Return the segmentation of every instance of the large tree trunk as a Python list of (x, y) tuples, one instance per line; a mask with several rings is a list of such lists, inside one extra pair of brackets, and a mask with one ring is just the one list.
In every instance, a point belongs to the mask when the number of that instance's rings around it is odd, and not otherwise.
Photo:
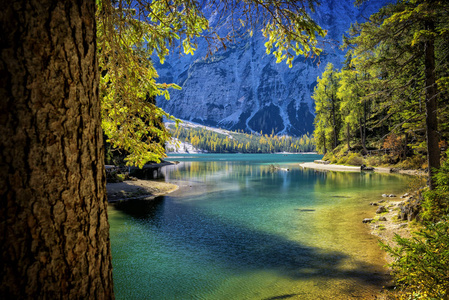
[[(440, 167), (440, 156), (439, 143), (437, 115), (437, 90), (435, 76), (435, 60), (434, 41), (430, 39), (425, 42), (425, 65), (426, 99), (426, 123), (427, 143), (428, 161), (429, 187), (431, 190), (435, 188), (436, 184), (433, 178), (434, 171)], [(428, 20), (425, 25), (427, 30), (434, 32), (435, 29), (433, 21)]]
[(0, 193), (1, 197), (0, 212), (0, 299), (102, 299), (113, 298), (112, 272), (105, 188), (104, 157), (98, 93), (98, 75), (96, 57), (96, 46), (95, 1), (5, 1), (1, 8), (0, 91), (0, 167)]

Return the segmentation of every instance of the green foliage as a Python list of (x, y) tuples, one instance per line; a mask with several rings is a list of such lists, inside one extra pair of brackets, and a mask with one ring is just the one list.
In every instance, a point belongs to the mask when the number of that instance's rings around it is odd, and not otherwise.
[(180, 89), (176, 84), (160, 84), (156, 82), (157, 75), (150, 58), (155, 52), (161, 60), (168, 54), (168, 48), (175, 40), (180, 38), (179, 33), (183, 33), (182, 43), (185, 51), (190, 51), (194, 46), (193, 38), (200, 35), (207, 27), (207, 21), (195, 5), (187, 10), (184, 4), (178, 1), (173, 6), (164, 1), (155, 1), (148, 4), (150, 13), (145, 16), (143, 7), (131, 7), (130, 3), (119, 2), (117, 6), (108, 1), (98, 1), (97, 6), (97, 33), (98, 61), (101, 75), (100, 82), (100, 92), (102, 120), (102, 127), (109, 143), (115, 148), (122, 149), (129, 154), (126, 159), (129, 164), (141, 166), (149, 161), (157, 161), (164, 156), (164, 144), (169, 138), (168, 131), (162, 126), (162, 118), (174, 119), (155, 105), (154, 97), (160, 95), (169, 98), (168, 88)]
[(347, 161), (346, 159), (346, 164), (356, 166), (360, 166), (365, 163), (364, 162), (363, 156), (359, 153), (350, 153), (348, 156)]
[[(434, 177), (436, 185), (436, 189), (423, 192), (424, 200), (422, 204), (423, 210), (422, 214), (424, 219), (433, 221), (437, 220), (442, 216), (449, 214), (449, 161), (447, 158), (446, 160), (435, 174)], [(446, 153), (446, 155), (449, 155), (449, 149)]]
[[(277, 59), (277, 63), (285, 60), (291, 69), (294, 57), (298, 55), (312, 56), (318, 56), (322, 50), (317, 47), (316, 33), (323, 38), (326, 34), (326, 31), (320, 28), (310, 17), (304, 9), (301, 9), (301, 14), (286, 8), (281, 14), (277, 14), (278, 18), (273, 18), (271, 22), (268, 22), (262, 30), (263, 36), (269, 40), (265, 44), (267, 54), (271, 53), (273, 48), (275, 48), (273, 53)], [(282, 23), (278, 21), (279, 17), (284, 18), (289, 21)]]
[[(396, 259), (391, 265), (396, 283), (402, 292), (402, 296), (407, 299), (447, 299), (449, 295), (449, 176), (449, 163), (447, 159), (438, 172), (434, 175), (437, 186), (435, 190), (427, 190), (422, 193), (424, 199), (422, 203), (423, 209), (422, 216), (425, 222), (422, 228), (417, 232), (413, 233), (413, 237), (409, 239), (396, 236), (395, 239), (398, 247), (392, 247), (382, 243), (382, 247), (391, 255)], [(423, 183), (422, 180), (418, 180), (414, 187), (415, 191)]]
[(328, 161), (333, 164), (337, 163), (339, 159), (333, 152), (327, 152), (329, 153), (325, 153), (327, 154), (323, 156), (323, 160)]
[(423, 167), (426, 163), (426, 157), (422, 155), (418, 154), (408, 157), (404, 160), (399, 163), (395, 166), (401, 169), (409, 170), (413, 170), (423, 169)]
[[(173, 136), (181, 141), (190, 143), (196, 148), (204, 150), (208, 152), (215, 153), (266, 153), (289, 152), (293, 153), (306, 152), (310, 152), (315, 150), (315, 145), (313, 137), (305, 135), (299, 138), (284, 136), (252, 134), (248, 134), (241, 132), (234, 132), (228, 131), (221, 133), (215, 131), (209, 130), (204, 127), (192, 127), (180, 125), (176, 127), (168, 125)], [(168, 152), (174, 149), (167, 149)]]
[(168, 1), (105, 1), (97, 0), (97, 36), (98, 62), (101, 74), (99, 91), (102, 105), (102, 126), (108, 142), (116, 149), (122, 149), (127, 155), (127, 164), (141, 166), (149, 161), (158, 161), (165, 156), (164, 145), (170, 136), (168, 131), (162, 124), (162, 118), (176, 120), (156, 106), (154, 100), (156, 96), (164, 96), (168, 101), (170, 88), (180, 89), (175, 83), (157, 83), (158, 75), (150, 58), (156, 54), (161, 63), (176, 45), (186, 54), (193, 54), (198, 47), (198, 39), (202, 38), (211, 46), (225, 46), (224, 42), (231, 39), (230, 35), (222, 38), (211, 26), (201, 10), (217, 11), (216, 16), (223, 20), (217, 20), (219, 24), (230, 23), (230, 31), (239, 31), (234, 22), (238, 20), (251, 33), (263, 23), (262, 32), (268, 40), (266, 44), (268, 52), (273, 52), (279, 62), (285, 60), (291, 67), (294, 55), (314, 56), (322, 52), (317, 46), (317, 36), (324, 36), (325, 32), (308, 16), (307, 9), (313, 9), (314, 1), (291, 1), (287, 2), (271, 1), (262, 2), (254, 0), (248, 1), (207, 1), (203, 2), (182, 0)]
[(448, 215), (435, 223), (426, 223), (423, 228), (413, 234), (413, 238), (407, 239), (396, 235), (395, 240), (398, 246), (394, 248), (383, 243), (380, 245), (396, 259), (391, 265), (395, 281), (401, 292), (404, 299), (446, 299), (449, 295), (449, 222)]

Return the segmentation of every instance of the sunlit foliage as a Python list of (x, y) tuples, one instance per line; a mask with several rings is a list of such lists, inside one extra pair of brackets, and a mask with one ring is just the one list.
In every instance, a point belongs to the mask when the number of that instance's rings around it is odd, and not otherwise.
[[(180, 89), (175, 83), (161, 83), (157, 81), (158, 76), (151, 59), (157, 57), (162, 64), (166, 56), (175, 51), (193, 55), (197, 48), (200, 39), (204, 39), (210, 47), (210, 55), (217, 47), (223, 47), (243, 31), (253, 35), (254, 30), (261, 30), (267, 40), (266, 44), (267, 52), (272, 52), (276, 57), (278, 62), (285, 61), (291, 66), (294, 55), (316, 56), (322, 51), (317, 47), (317, 35), (325, 36), (325, 32), (309, 17), (307, 10), (313, 10), (315, 1), (192, 1), (181, 0), (169, 1), (97, 1), (97, 33), (98, 61), (101, 72), (100, 94), (102, 102), (102, 125), (108, 141), (113, 147), (125, 150), (129, 154), (126, 159), (129, 164), (141, 166), (148, 161), (157, 161), (165, 155), (163, 146), (169, 137), (169, 133), (160, 121), (164, 118), (174, 119), (155, 105), (155, 97), (162, 95), (169, 99), (169, 88)], [(219, 18), (221, 24), (228, 22), (229, 30), (223, 37), (210, 25), (204, 11)]]

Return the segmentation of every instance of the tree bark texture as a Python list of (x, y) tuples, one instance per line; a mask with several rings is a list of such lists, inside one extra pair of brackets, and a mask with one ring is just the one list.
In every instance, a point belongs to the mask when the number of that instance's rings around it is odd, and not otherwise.
[[(433, 179), (434, 171), (435, 169), (439, 169), (440, 165), (440, 160), (439, 137), (438, 132), (437, 109), (437, 90), (435, 74), (435, 57), (434, 42), (431, 38), (425, 42), (425, 72), (426, 94), (426, 123), (427, 143), (429, 183), (429, 189), (433, 190), (436, 186), (435, 180)], [(435, 27), (434, 22), (429, 20), (425, 23), (426, 30), (433, 32), (435, 31)]]
[(0, 212), (0, 299), (113, 299), (112, 271), (105, 187), (104, 156), (98, 90), (99, 79), (96, 52), (95, 0), (59, 1), (36, 0), (32, 1), (5, 1), (0, 12), (0, 138), (0, 193), (1, 197)]

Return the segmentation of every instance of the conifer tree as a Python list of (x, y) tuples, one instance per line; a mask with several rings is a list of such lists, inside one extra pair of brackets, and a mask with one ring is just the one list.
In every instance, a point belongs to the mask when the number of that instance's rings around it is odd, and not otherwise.
[[(407, 119), (414, 118), (420, 115), (425, 117), (425, 125), (430, 189), (434, 188), (433, 172), (440, 167), (440, 155), (439, 142), (442, 136), (438, 129), (438, 103), (442, 101), (441, 97), (445, 95), (447, 72), (438, 70), (447, 67), (447, 48), (443, 47), (436, 49), (434, 45), (445, 45), (448, 37), (448, 14), (449, 4), (445, 1), (418, 0), (406, 1), (400, 1), (385, 7), (371, 17), (369, 22), (360, 25), (359, 31), (350, 43), (354, 46), (354, 56), (372, 56), (364, 62), (363, 68), (370, 68), (373, 76), (378, 80), (377, 86), (382, 88), (374, 92), (383, 97), (383, 105), (393, 108), (389, 112), (387, 118), (400, 115), (404, 118), (404, 123), (398, 126), (408, 123)], [(415, 110), (404, 110), (404, 107), (415, 107)], [(438, 51), (446, 54), (439, 56)], [(403, 114), (412, 112), (412, 116)], [(438, 63), (434, 60), (439, 57)], [(424, 110), (420, 111), (421, 106)]]
[(315, 135), (318, 139), (318, 143), (317, 148), (320, 149), (322, 147), (326, 153), (328, 143), (327, 141), (331, 142), (329, 150), (335, 149), (338, 145), (338, 138), (341, 125), (340, 102), (337, 96), (338, 84), (337, 72), (333, 65), (329, 63), (320, 78), (317, 79), (318, 84), (314, 89), (314, 93), (312, 97), (315, 101), (316, 112), (315, 123)]

